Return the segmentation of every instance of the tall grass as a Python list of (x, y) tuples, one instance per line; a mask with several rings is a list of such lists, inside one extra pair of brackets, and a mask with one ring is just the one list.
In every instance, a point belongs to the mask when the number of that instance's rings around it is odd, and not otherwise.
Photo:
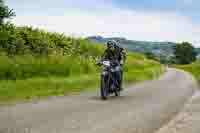
[(84, 74), (88, 74), (93, 73), (97, 71), (97, 67), (95, 65), (95, 60), (91, 58), (83, 58), (79, 56), (58, 56), (60, 55), (54, 56), (40, 57), (36, 57), (29, 55), (25, 55), (27, 56), (17, 56), (10, 58), (7, 56), (0, 56), (1, 63), (0, 66), (0, 79), (23, 79), (35, 77), (39, 77), (58, 76), (62, 76), (66, 77), (79, 75)]
[[(0, 79), (7, 79), (5, 80), (14, 79), (24, 79), (38, 77), (48, 77), (52, 76), (57, 77), (69, 77), (74, 76), (87, 75), (91, 74), (98, 73), (100, 69), (96, 66), (96, 62), (97, 61), (92, 58), (86, 58), (79, 56), (61, 56), (63, 55), (51, 56), (37, 57), (29, 55), (24, 56), (20, 55), (22, 56), (7, 57), (9, 56), (0, 56), (1, 63), (0, 68)], [(152, 68), (155, 66), (159, 66), (160, 64), (154, 61), (148, 60), (142, 55), (130, 53), (129, 52), (127, 60), (127, 63), (124, 68), (125, 72), (129, 72), (140, 70), (144, 70), (148, 68)]]

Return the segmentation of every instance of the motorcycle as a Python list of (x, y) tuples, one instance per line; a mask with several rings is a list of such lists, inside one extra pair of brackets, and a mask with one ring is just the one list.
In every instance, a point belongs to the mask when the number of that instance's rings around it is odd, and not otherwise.
[(109, 61), (104, 60), (106, 61), (101, 61), (100, 64), (104, 66), (104, 68), (101, 74), (101, 84), (100, 88), (101, 98), (104, 100), (106, 100), (109, 95), (114, 94), (116, 95), (114, 96), (120, 96), (120, 90), (118, 81), (116, 80), (114, 76), (115, 72), (120, 71), (120, 66), (113, 66), (113, 64)]

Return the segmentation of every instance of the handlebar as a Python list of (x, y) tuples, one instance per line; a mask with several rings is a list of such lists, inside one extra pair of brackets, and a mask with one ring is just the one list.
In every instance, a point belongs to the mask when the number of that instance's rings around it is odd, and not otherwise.
[(101, 60), (99, 61), (95, 64), (100, 66), (101, 64), (102, 66), (104, 61), (109, 61), (111, 66), (116, 66), (120, 65), (120, 62), (119, 61), (115, 61), (103, 60)]

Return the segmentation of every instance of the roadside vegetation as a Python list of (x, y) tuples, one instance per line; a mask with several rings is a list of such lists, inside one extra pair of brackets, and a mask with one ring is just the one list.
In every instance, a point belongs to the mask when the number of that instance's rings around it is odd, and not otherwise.
[(191, 64), (185, 65), (176, 65), (175, 67), (179, 69), (181, 69), (190, 73), (199, 81), (200, 81), (200, 62), (198, 61), (195, 62)]
[(184, 70), (185, 71), (190, 72), (199, 82), (200, 80), (200, 63), (198, 59), (197, 61), (196, 55), (197, 57), (197, 53), (194, 48), (190, 43), (184, 42), (180, 45), (177, 45), (175, 48), (175, 55), (176, 55), (174, 59), (174, 60), (176, 64), (172, 65), (173, 67)]
[[(13, 57), (4, 56), (0, 56), (1, 60), (0, 73), (1, 77), (0, 84), (0, 102), (4, 103), (7, 102), (14, 102), (18, 101), (31, 100), (35, 98), (39, 98), (49, 96), (54, 96), (56, 95), (61, 96), (73, 94), (78, 94), (82, 91), (86, 91), (86, 89), (96, 90), (99, 86), (101, 68), (95, 65), (96, 60), (92, 58), (88, 58), (80, 56), (67, 56), (57, 55), (51, 56), (41, 57), (30, 55), (17, 55)], [(127, 63), (124, 69), (125, 73), (125, 82), (132, 83), (146, 80), (150, 80), (156, 78), (163, 73), (163, 69), (159, 63), (151, 60), (148, 60), (142, 55), (134, 53), (129, 53)]]

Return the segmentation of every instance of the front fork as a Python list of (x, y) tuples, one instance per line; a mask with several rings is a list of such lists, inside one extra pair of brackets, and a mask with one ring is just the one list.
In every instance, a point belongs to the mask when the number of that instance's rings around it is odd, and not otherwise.
[(120, 71), (119, 70), (114, 72), (108, 71), (105, 70), (101, 75), (101, 79), (102, 79), (104, 83), (104, 87), (108, 90), (106, 91), (113, 91), (117, 88), (118, 89), (120, 89), (121, 85), (122, 76), (122, 72)]

